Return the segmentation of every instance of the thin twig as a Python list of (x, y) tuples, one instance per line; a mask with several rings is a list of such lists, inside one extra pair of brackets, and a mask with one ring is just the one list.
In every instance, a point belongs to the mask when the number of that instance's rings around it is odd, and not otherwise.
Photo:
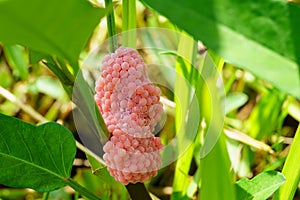
[(104, 160), (90, 150), (84, 146), (76, 140), (76, 147), (87, 154), (88, 155), (94, 158), (100, 163), (105, 166), (106, 166), (106, 164)]
[(16, 96), (1, 86), (0, 87), (0, 95), (2, 96), (8, 100), (16, 105), (33, 118), (41, 123), (43, 123), (49, 121), (45, 118), (39, 113), (35, 111), (32, 107), (28, 105), (23, 103), (23, 102), (16, 98)]
[(230, 128), (224, 128), (224, 132), (226, 135), (228, 137), (232, 139), (243, 143), (258, 149), (261, 150), (266, 151), (270, 153), (274, 153), (274, 152), (270, 146), (264, 143), (253, 138), (246, 134), (234, 129)]

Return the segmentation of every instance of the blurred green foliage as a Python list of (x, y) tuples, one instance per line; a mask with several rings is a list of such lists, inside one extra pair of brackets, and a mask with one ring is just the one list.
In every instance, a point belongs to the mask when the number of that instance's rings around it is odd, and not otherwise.
[[(299, 160), (299, 130), (295, 141), (296, 130), (299, 125), (300, 113), (300, 74), (298, 49), (300, 45), (299, 37), (300, 11), (299, 5), (285, 1), (245, 1), (241, 3), (235, 0), (197, 1), (144, 0), (136, 3), (136, 27), (159, 27), (177, 30), (181, 28), (192, 36), (191, 40), (178, 48), (185, 56), (197, 61), (193, 63), (197, 73), (190, 74), (193, 70), (184, 71), (182, 66), (189, 67), (184, 60), (177, 58), (178, 68), (198, 92), (196, 97), (203, 98), (200, 105), (204, 118), (196, 120), (192, 117), (178, 137), (184, 138), (185, 132), (190, 130), (189, 123), (199, 127), (197, 136), (193, 141), (193, 146), (176, 162), (160, 170), (158, 175), (146, 184), (150, 192), (162, 199), (225, 199), (256, 199), (266, 199), (283, 183), (283, 175), (273, 172), (263, 172), (271, 170), (282, 171), (286, 178), (292, 185), (283, 186), (280, 193), (285, 195), (276, 194), (279, 199), (299, 199), (299, 162), (291, 162)], [(61, 73), (67, 77), (76, 74), (77, 62), (81, 63), (91, 51), (107, 38), (108, 31), (103, 19), (104, 9), (91, 4), (83, 0), (54, 1), (44, 2), (36, 0), (24, 1), (0, 0), (0, 20), (0, 39), (0, 86), (8, 91), (24, 104), (28, 105), (47, 119), (61, 123), (77, 136), (71, 111), (72, 107), (62, 78), (55, 76)], [(209, 50), (220, 73), (224, 83), (226, 95), (224, 130), (236, 130), (229, 133), (224, 131), (216, 145), (207, 157), (200, 158), (203, 139), (207, 130), (201, 121), (209, 122), (212, 97), (205, 93), (206, 87), (199, 75), (203, 66), (200, 54), (207, 51), (199, 42), (195, 46), (193, 39), (201, 40)], [(86, 157), (79, 154), (75, 157), (80, 164), (74, 163), (72, 177), (81, 184), (103, 199), (129, 199), (126, 189), (109, 175), (106, 169), (96, 161), (89, 160), (93, 166), (92, 175), (89, 164), (84, 164)], [(41, 123), (9, 98), (0, 89), (0, 112), (34, 124)], [(176, 136), (176, 127), (181, 120), (177, 110), (171, 105), (167, 114), (166, 123), (159, 135), (166, 145)], [(14, 189), (0, 186), (0, 199), (40, 199), (42, 194), (26, 189)], [(177, 90), (186, 92), (183, 83), (163, 68), (151, 72), (162, 82), (177, 85)], [(117, 32), (122, 32), (122, 24), (127, 23), (126, 30), (134, 27), (134, 22), (123, 16), (122, 2), (117, 2), (114, 6)], [(79, 194), (67, 186), (50, 193), (49, 199), (75, 199)], [(48, 56), (61, 65), (58, 74), (44, 65)], [(177, 101), (171, 92), (162, 87), (162, 96), (172, 103)], [(181, 111), (193, 117), (187, 100)], [(257, 142), (261, 142), (273, 151), (268, 151), (257, 146)], [(158, 60), (169, 53), (152, 55)], [(127, 11), (134, 8), (129, 4), (126, 10), (132, 19), (134, 14)], [(155, 44), (157, 35), (147, 38)], [(243, 134), (250, 136), (254, 140), (248, 141)], [(15, 132), (13, 125), (10, 132)], [(284, 162), (289, 155), (289, 162)], [(4, 163), (6, 167), (12, 164)], [(232, 186), (236, 181), (236, 188)]]

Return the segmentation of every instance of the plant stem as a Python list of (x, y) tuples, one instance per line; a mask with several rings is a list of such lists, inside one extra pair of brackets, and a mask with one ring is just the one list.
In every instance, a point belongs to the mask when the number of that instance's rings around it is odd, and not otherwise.
[[(133, 48), (136, 48), (136, 34), (135, 30), (129, 32), (129, 30), (135, 29), (136, 27), (136, 0), (123, 0), (122, 3), (122, 20), (123, 18), (122, 25), (122, 32), (123, 30), (122, 37), (122, 45)], [(132, 199), (133, 200), (151, 200), (151, 198), (144, 184), (142, 183), (138, 183), (134, 184), (130, 184), (126, 185), (126, 188)]]
[(145, 187), (146, 186), (142, 183), (138, 183), (134, 184), (130, 184), (126, 185), (126, 188), (132, 199), (133, 200), (152, 200), (152, 199), (149, 194)]
[(101, 199), (91, 192), (84, 187), (77, 183), (77, 182), (70, 178), (68, 178), (67, 180), (66, 178), (66, 183), (76, 191), (90, 200), (101, 200)]
[(94, 153), (85, 147), (80, 143), (76, 140), (76, 147), (82, 151), (86, 154), (92, 157), (98, 161), (100, 163), (105, 166), (106, 166), (106, 164), (104, 160)]
[(44, 192), (42, 200), (48, 200), (48, 199), (50, 192)]
[(118, 48), (118, 44), (116, 36), (115, 38), (116, 32), (116, 28), (115, 23), (114, 12), (112, 0), (105, 0), (105, 5), (107, 12), (107, 20), (108, 34), (110, 46), (110, 51), (113, 52)]
[(62, 71), (70, 81), (70, 82), (74, 83), (75, 79), (75, 77), (69, 70), (64, 61), (58, 58), (55, 59), (55, 60), (58, 65), (59, 65), (62, 70)]
[(77, 191), (74, 196), (74, 200), (78, 200), (79, 198), (79, 193)]
[[(122, 44), (125, 46), (133, 48), (136, 48), (136, 33), (134, 29), (136, 28), (136, 0), (123, 0), (122, 5), (122, 10), (123, 8), (122, 15), (122, 31), (124, 32), (122, 35)], [(133, 31), (127, 32), (130, 30), (131, 30)]]
[(52, 57), (48, 56), (45, 60), (46, 60), (46, 62), (42, 62), (59, 78), (59, 79), (63, 85), (69, 86), (74, 84), (74, 81), (70, 80), (68, 77), (62, 70), (56, 62)]

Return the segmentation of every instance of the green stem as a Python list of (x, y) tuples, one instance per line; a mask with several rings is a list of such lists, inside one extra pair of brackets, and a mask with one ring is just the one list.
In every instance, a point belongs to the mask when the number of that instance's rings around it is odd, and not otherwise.
[(60, 80), (62, 84), (68, 86), (72, 86), (74, 83), (74, 81), (70, 80), (68, 77), (62, 70), (55, 60), (51, 57), (47, 57), (46, 60), (46, 62), (42, 62), (60, 79)]
[(74, 75), (70, 72), (64, 61), (58, 58), (56, 59), (55, 60), (57, 64), (58, 65), (59, 65), (62, 70), (62, 71), (70, 81), (74, 83), (75, 79)]
[(78, 200), (79, 198), (79, 193), (77, 191), (74, 196), (74, 200)]
[[(122, 32), (123, 30), (122, 39), (122, 44), (125, 46), (133, 48), (136, 48), (136, 33), (134, 29), (136, 28), (136, 0), (123, 0), (122, 5), (123, 12), (122, 10)], [(128, 33), (129, 30), (133, 30), (129, 32)]]
[(44, 192), (42, 200), (48, 200), (48, 199), (50, 192)]
[(118, 44), (116, 36), (115, 38), (116, 32), (116, 28), (114, 14), (113, 4), (112, 0), (105, 0), (105, 6), (107, 10), (107, 22), (108, 32), (110, 47), (110, 51), (113, 52), (118, 48)]
[[(71, 100), (81, 109), (87, 118), (93, 115), (93, 123), (97, 126), (98, 134), (102, 133), (100, 126), (103, 132), (106, 137), (110, 137), (110, 133), (108, 131), (101, 114), (95, 102), (92, 94), (88, 85), (84, 79), (81, 71), (75, 72), (77, 76), (76, 83), (74, 75), (72, 75), (63, 62), (59, 60), (57, 62), (53, 57), (48, 57), (44, 63), (51, 71), (53, 71), (62, 83), (64, 89), (68, 95)], [(77, 98), (72, 97), (74, 85), (76, 88), (77, 93)], [(75, 69), (79, 69), (78, 64), (74, 63), (77, 67), (71, 66)], [(100, 138), (103, 138), (100, 134)]]
[(69, 179), (66, 179), (66, 183), (76, 191), (90, 200), (101, 200), (101, 199), (91, 192), (84, 187), (79, 184), (72, 179), (71, 178), (67, 178)]
[[(123, 30), (122, 37), (122, 45), (126, 46), (127, 47), (136, 48), (136, 34), (135, 30), (131, 30), (136, 28), (136, 0), (123, 0), (122, 3), (122, 21), (122, 32)], [(142, 200), (140, 199), (147, 200), (151, 200), (151, 198), (144, 184), (142, 183), (138, 183), (134, 184), (130, 184), (126, 185), (126, 188), (132, 200)]]
[(273, 199), (276, 200), (292, 200), (295, 194), (298, 185), (300, 180), (300, 150), (300, 125), (299, 125), (296, 132), (295, 136), (288, 155), (285, 162), (282, 172), (286, 178), (287, 181), (280, 188), (275, 194)]

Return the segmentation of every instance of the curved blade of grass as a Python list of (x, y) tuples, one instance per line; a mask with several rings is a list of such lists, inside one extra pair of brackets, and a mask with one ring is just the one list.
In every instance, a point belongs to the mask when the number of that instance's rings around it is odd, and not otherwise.
[(298, 185), (300, 181), (300, 153), (300, 125), (299, 125), (297, 130), (289, 153), (286, 159), (282, 172), (286, 178), (286, 183), (275, 193), (274, 200), (291, 200), (293, 199)]
[[(191, 99), (190, 98), (192, 91), (191, 85), (189, 85), (190, 80), (192, 77), (192, 71), (193, 65), (192, 65), (195, 53), (194, 53), (197, 49), (195, 46), (195, 42), (193, 38), (186, 35), (182, 33), (178, 49), (178, 54), (191, 62), (189, 63), (185, 62), (185, 60), (177, 58), (176, 69), (177, 73), (175, 83), (175, 93), (178, 97), (175, 99), (176, 105), (175, 114), (175, 118), (176, 136), (178, 140), (178, 144), (179, 152), (182, 152), (183, 150), (179, 148), (185, 147), (184, 143), (187, 139), (185, 138), (189, 130), (188, 124), (191, 123), (200, 124), (199, 116), (195, 118), (189, 116), (187, 122), (185, 116), (189, 115), (193, 112), (197, 112), (197, 110), (193, 110), (189, 112)], [(194, 146), (193, 141), (190, 141), (191, 144), (183, 155), (177, 160), (173, 184), (173, 188), (172, 199), (182, 199), (186, 195), (188, 184), (188, 174), (191, 162), (193, 156)], [(189, 81), (187, 81), (181, 77), (189, 78)]]
[(257, 76), (270, 82), (275, 86), (285, 92), (290, 94), (299, 99), (300, 97), (300, 88), (299, 67), (296, 60), (299, 54), (295, 49), (300, 47), (299, 32), (294, 31), (299, 29), (300, 19), (300, 7), (283, 0), (275, 1), (256, 1), (248, 0), (241, 2), (233, 0), (214, 0), (216, 1), (204, 0), (200, 1), (196, 0), (179, 0), (175, 2), (171, 0), (166, 0), (162, 1), (156, 0), (142, 0), (150, 6), (168, 18), (175, 24), (203, 42), (206, 45), (227, 61), (237, 66), (248, 70)]

